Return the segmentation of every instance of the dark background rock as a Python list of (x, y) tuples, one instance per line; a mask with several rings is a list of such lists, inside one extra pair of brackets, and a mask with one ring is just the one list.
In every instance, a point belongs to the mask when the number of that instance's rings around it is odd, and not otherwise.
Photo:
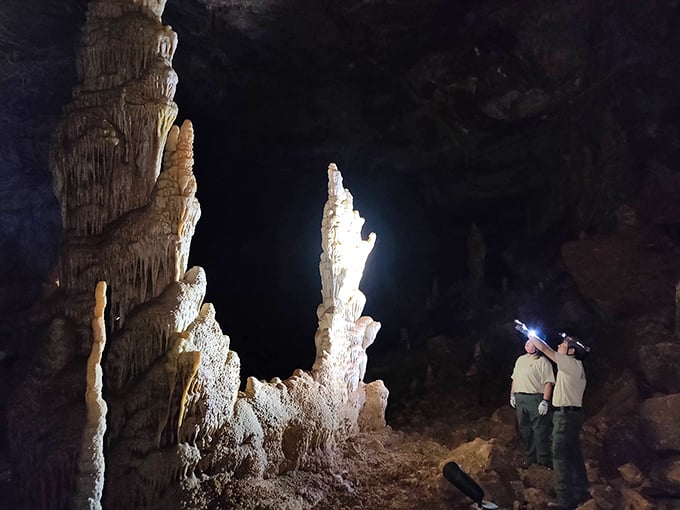
[[(469, 333), (475, 322), (505, 321), (519, 314), (526, 320), (594, 333), (596, 320), (559, 262), (562, 242), (617, 229), (617, 212), (624, 203), (672, 237), (674, 215), (659, 213), (660, 195), (670, 204), (673, 161), (680, 133), (664, 106), (678, 104), (671, 91), (677, 79), (675, 58), (677, 9), (674, 5), (580, 1), (547, 8), (542, 2), (404, 2), (400, 3), (347, 1), (323, 3), (301, 0), (253, 4), (169, 1), (164, 19), (177, 30), (180, 42), (174, 64), (181, 79), (176, 97), (181, 115), (193, 119), (197, 132), (196, 172), (204, 214), (195, 236), (192, 262), (206, 266), (210, 281), (208, 299), (217, 305), (218, 315), (244, 360), (244, 370), (286, 371), (289, 346), (309, 358), (318, 288), (318, 229), (326, 163), (337, 162), (367, 224), (364, 231), (377, 231), (378, 242), (368, 264), (362, 287), (368, 298), (366, 312), (384, 324), (373, 351), (396, 349), (400, 328), (407, 327), (414, 345), (435, 334)], [(469, 300), (466, 241), (473, 221), (479, 227), (487, 248), (483, 299)], [(222, 245), (213, 222), (233, 241)], [(668, 283), (677, 275), (657, 272)], [(272, 320), (261, 321), (262, 308)], [(283, 335), (285, 342), (266, 342)], [(221, 218), (240, 218), (225, 224)], [(632, 307), (648, 303), (644, 297)]]
[[(587, 312), (561, 285), (546, 285), (546, 276), (560, 279), (559, 244), (584, 234), (603, 233), (615, 228), (617, 208), (631, 202), (643, 220), (658, 224), (672, 237), (677, 218), (662, 203), (673, 203), (673, 165), (678, 149), (676, 82), (677, 8), (673, 3), (574, 1), (550, 9), (540, 2), (423, 2), (297, 1), (248, 3), (197, 1), (168, 3), (163, 19), (179, 33), (179, 45), (174, 64), (180, 78), (176, 100), (182, 118), (191, 118), (196, 128), (196, 172), (203, 211), (193, 246), (191, 262), (206, 267), (210, 283), (207, 299), (217, 305), (218, 317), (244, 359), (244, 368), (265, 376), (294, 369), (288, 350), (311, 360), (318, 287), (319, 224), (326, 163), (336, 160), (370, 230), (378, 232), (378, 244), (369, 261), (362, 288), (368, 297), (366, 312), (384, 323), (375, 350), (395, 348), (400, 328), (406, 326), (415, 339), (470, 325), (450, 299), (466, 286), (466, 238), (475, 221), (487, 245), (485, 288), (492, 294), (507, 285), (519, 302), (507, 307), (508, 295), (490, 299), (506, 309), (505, 320), (522, 308), (533, 309), (525, 319), (548, 322), (550, 314), (561, 317), (565, 327), (583, 321)], [(49, 134), (75, 81), (75, 51), (86, 1), (70, 1), (61, 9), (43, 1), (11, 1), (3, 6), (4, 96), (11, 99), (3, 113), (2, 131), (9, 160), (3, 185), (3, 237), (14, 249), (3, 251), (3, 290), (19, 299), (3, 299), (3, 331), (17, 327), (9, 318), (32, 303), (58, 252), (59, 221), (45, 158)], [(435, 280), (442, 298), (433, 308), (430, 298)], [(474, 305), (484, 314), (489, 300)]]
[(607, 462), (603, 465), (606, 476), (613, 474), (607, 472), (609, 466), (616, 467), (624, 465), (630, 462), (635, 462), (636, 466), (644, 471), (648, 470), (653, 458), (653, 456), (642, 440), (642, 427), (641, 420), (637, 417), (630, 416), (621, 418), (612, 424), (605, 432), (602, 442), (603, 452)]
[(671, 452), (675, 453), (680, 452), (680, 416), (677, 411), (680, 404), (680, 393), (657, 396), (646, 400), (641, 404), (640, 411), (643, 426), (642, 431), (645, 444), (656, 451)]
[(665, 393), (680, 393), (680, 353), (677, 343), (671, 343), (670, 342), (643, 346), (639, 350), (639, 354), (640, 366), (643, 372), (645, 380), (657, 391)]

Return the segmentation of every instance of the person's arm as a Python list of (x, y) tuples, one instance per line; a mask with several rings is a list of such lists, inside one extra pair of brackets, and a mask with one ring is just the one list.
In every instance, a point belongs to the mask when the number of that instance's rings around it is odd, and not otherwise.
[(552, 384), (547, 382), (544, 386), (542, 401), (539, 403), (538, 408), (539, 415), (543, 416), (547, 414), (549, 410), (550, 402), (550, 397), (552, 393)]
[(536, 348), (542, 352), (550, 359), (554, 362), (557, 363), (556, 355), (556, 351), (552, 349), (549, 345), (539, 338), (534, 335), (529, 335), (528, 338)]
[(545, 383), (543, 393), (543, 400), (550, 402), (554, 385), (553, 383), (547, 382), (549, 383)]
[(514, 379), (513, 379), (511, 384), (510, 395), (510, 403), (511, 407), (516, 408), (516, 403), (514, 387)]

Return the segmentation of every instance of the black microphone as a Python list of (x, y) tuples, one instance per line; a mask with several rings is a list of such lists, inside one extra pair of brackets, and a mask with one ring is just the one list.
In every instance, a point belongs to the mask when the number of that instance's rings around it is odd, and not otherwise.
[(484, 492), (482, 488), (465, 472), (454, 462), (448, 462), (443, 469), (443, 474), (445, 478), (476, 503), (481, 505), (484, 496)]
[(466, 472), (459, 467), (457, 463), (452, 461), (445, 464), (443, 468), (443, 476), (464, 494), (475, 502), (481, 510), (491, 510), (498, 509), (498, 506), (491, 502), (483, 501), (484, 492), (477, 482), (470, 477)]

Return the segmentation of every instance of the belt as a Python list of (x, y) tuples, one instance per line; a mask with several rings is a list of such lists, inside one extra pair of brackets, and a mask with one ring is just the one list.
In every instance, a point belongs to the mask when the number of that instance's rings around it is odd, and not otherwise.
[(515, 392), (516, 394), (525, 395), (541, 395), (543, 394), (538, 392), (534, 393), (520, 392)]
[(574, 406), (563, 406), (559, 407), (554, 407), (555, 412), (572, 412), (579, 411), (583, 408), (575, 406)]

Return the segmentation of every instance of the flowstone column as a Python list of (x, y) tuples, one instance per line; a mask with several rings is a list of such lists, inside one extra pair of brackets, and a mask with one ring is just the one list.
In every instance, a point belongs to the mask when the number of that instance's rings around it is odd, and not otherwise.
[[(85, 403), (87, 358), (94, 340), (90, 324), (94, 288), (100, 280), (108, 283), (107, 307), (103, 318), (108, 344), (102, 361), (104, 397), (108, 403), (107, 440), (104, 450), (106, 484), (104, 508), (129, 508), (159, 504), (179, 476), (199, 461), (197, 441), (209, 434), (222, 410), (203, 411), (192, 431), (193, 447), (180, 446), (178, 427), (186, 419), (186, 408), (205, 391), (211, 391), (223, 374), (205, 378), (199, 389), (189, 392), (202, 353), (224, 371), (228, 340), (216, 325), (209, 306), (202, 306), (206, 283), (201, 268), (187, 269), (189, 247), (200, 212), (193, 173), (193, 129), (190, 122), (172, 126), (178, 111), (173, 100), (177, 78), (171, 64), (176, 45), (176, 34), (160, 22), (166, 0), (92, 0), (89, 4), (79, 57), (79, 83), (54, 135), (50, 157), (55, 193), (62, 207), (63, 249), (52, 301), (41, 304), (45, 323), (36, 328), (36, 351), (12, 401), (8, 421), (16, 491), (24, 507), (45, 509), (70, 507), (76, 490), (76, 470), (81, 442), (91, 436)], [(101, 493), (100, 479), (95, 481), (93, 492)]]

